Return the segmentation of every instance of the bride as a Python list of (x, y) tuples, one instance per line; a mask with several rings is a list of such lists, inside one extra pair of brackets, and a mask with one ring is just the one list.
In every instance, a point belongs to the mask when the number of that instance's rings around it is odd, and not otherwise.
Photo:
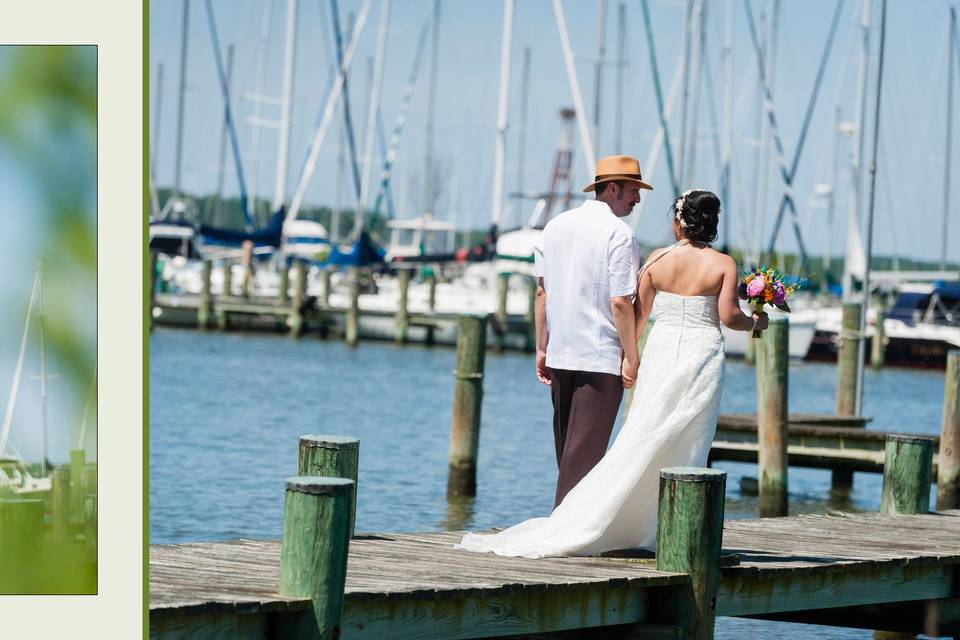
[(655, 321), (646, 342), (627, 420), (604, 457), (566, 496), (549, 517), (534, 518), (492, 535), (466, 534), (457, 549), (533, 558), (553, 556), (596, 555), (609, 550), (655, 547), (660, 468), (675, 466), (705, 466), (715, 431), (724, 371), (724, 347), (718, 323), (740, 332), (767, 328), (767, 314), (743, 315), (737, 297), (738, 273), (734, 259), (709, 247), (716, 238), (720, 201), (711, 191), (689, 190), (676, 200), (671, 210), (675, 244), (653, 251), (638, 274), (637, 335), (641, 335), (651, 314)]

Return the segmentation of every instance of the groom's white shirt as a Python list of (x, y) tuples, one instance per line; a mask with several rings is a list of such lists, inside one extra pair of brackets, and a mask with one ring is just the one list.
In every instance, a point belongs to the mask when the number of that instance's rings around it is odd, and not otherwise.
[(639, 268), (639, 244), (630, 227), (613, 213), (605, 202), (590, 199), (581, 206), (559, 214), (546, 225), (534, 249), (536, 275), (543, 278), (546, 292), (548, 338), (546, 364), (550, 368), (620, 374), (621, 348), (611, 309), (611, 297), (635, 295)]

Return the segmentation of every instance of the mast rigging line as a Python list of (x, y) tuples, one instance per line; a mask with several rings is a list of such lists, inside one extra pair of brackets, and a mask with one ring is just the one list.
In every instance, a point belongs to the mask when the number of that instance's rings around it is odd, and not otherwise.
[(336, 61), (339, 72), (342, 76), (343, 88), (343, 113), (353, 178), (355, 190), (355, 197), (359, 198), (361, 193), (361, 181), (349, 99), (348, 80), (346, 76), (346, 71), (343, 67), (343, 51), (342, 34), (339, 17), (338, 0), (331, 0), (330, 5), (335, 38)]
[(758, 66), (766, 103), (768, 116), (780, 165), (781, 176), (784, 182), (784, 189), (767, 252), (772, 253), (779, 231), (785, 209), (790, 206), (791, 219), (801, 254), (801, 269), (809, 264), (802, 238), (796, 206), (793, 197), (793, 180), (796, 174), (812, 116), (817, 100), (826, 66), (829, 59), (844, 3), (837, 2), (827, 39), (818, 68), (811, 97), (808, 102), (796, 147), (789, 171), (787, 170), (783, 145), (779, 133), (770, 90), (757, 37), (752, 11), (748, 0), (744, 0), (744, 6), (747, 16), (750, 35), (758, 60)]
[(231, 108), (229, 91), (221, 53), (218, 34), (211, 0), (206, 0), (205, 4), (217, 72), (221, 91), (224, 101), (224, 117), (228, 132), (235, 166), (240, 194), (240, 203), (245, 221), (246, 230), (250, 232), (253, 228), (253, 220), (250, 212), (242, 164), (242, 160)]
[(641, 4), (643, 13), (650, 62), (654, 83), (654, 87), (661, 127), (664, 133), (664, 138), (669, 177), (673, 191), (674, 200), (680, 196), (679, 183), (675, 168), (669, 133), (669, 129), (664, 109), (664, 101), (658, 68), (648, 3), (648, 0), (642, 0)]
[(38, 267), (35, 277), (28, 306), (26, 320), (20, 346), (19, 352), (5, 414), (2, 429), (0, 429), (0, 458), (5, 452), (11, 426), (16, 397), (22, 372), (29, 331), (30, 319), (40, 288), (42, 269)]
[[(382, 200), (386, 196), (390, 218), (394, 217), (389, 187), (392, 176), (392, 168), (398, 152), (402, 132), (405, 126), (416, 83), (421, 65), (427, 37), (433, 18), (428, 18), (421, 29), (412, 67), (408, 80), (404, 88), (399, 111), (394, 121), (394, 126), (385, 155), (378, 194), (372, 209), (372, 213), (378, 213)], [(440, 1), (435, 0), (435, 10)], [(385, 139), (381, 130), (381, 142)], [(436, 29), (438, 25), (434, 24), (432, 28)], [(428, 184), (433, 185), (432, 179)]]
[(320, 124), (316, 129), (308, 151), (307, 158), (299, 179), (285, 221), (294, 220), (301, 207), (307, 187), (315, 169), (320, 149), (333, 116), (333, 111), (343, 87), (343, 76), (349, 68), (358, 43), (359, 37), (367, 18), (372, 0), (364, 0), (342, 61), (340, 65), (341, 72), (337, 77), (327, 99), (322, 115)]

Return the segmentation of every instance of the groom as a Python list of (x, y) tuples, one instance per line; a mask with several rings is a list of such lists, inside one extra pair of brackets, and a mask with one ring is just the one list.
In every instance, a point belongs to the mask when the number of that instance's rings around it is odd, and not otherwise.
[(582, 191), (595, 193), (595, 199), (558, 215), (545, 226), (534, 252), (538, 285), (535, 312), (537, 346), (536, 376), (551, 388), (556, 455), (559, 469), (555, 506), (604, 455), (625, 387), (635, 384), (639, 363), (636, 341), (633, 299), (636, 293), (640, 247), (630, 227), (623, 220), (640, 200), (639, 190), (654, 188), (642, 181), (638, 161), (631, 156), (611, 156), (598, 160), (595, 180)]

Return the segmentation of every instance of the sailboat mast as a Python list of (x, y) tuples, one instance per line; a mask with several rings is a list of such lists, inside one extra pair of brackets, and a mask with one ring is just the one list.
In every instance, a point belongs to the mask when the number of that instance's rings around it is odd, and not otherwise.
[(622, 154), (622, 121), (623, 99), (623, 78), (624, 68), (626, 64), (625, 58), (626, 36), (626, 8), (625, 4), (621, 2), (618, 6), (618, 38), (617, 61), (616, 101), (615, 122), (615, 154)]
[(181, 49), (180, 62), (180, 76), (178, 98), (178, 108), (176, 142), (174, 178), (173, 191), (170, 198), (176, 199), (181, 193), (182, 148), (183, 138), (183, 124), (186, 82), (186, 66), (188, 46), (189, 18), (189, 0), (183, 0)]
[(830, 271), (832, 256), (832, 240), (834, 229), (834, 220), (839, 163), (838, 158), (841, 116), (841, 109), (838, 103), (835, 107), (835, 114), (832, 132), (832, 146), (831, 155), (832, 161), (830, 190), (828, 204), (825, 246), (823, 260), (823, 271), (825, 280)]
[(427, 118), (425, 140), (424, 169), (421, 191), (421, 213), (433, 213), (435, 184), (433, 164), (434, 148), (434, 121), (436, 105), (437, 81), (437, 73), (439, 49), (440, 1), (434, 1), (431, 48), (431, 61), (427, 108)]
[(48, 427), (46, 375), (45, 356), (45, 306), (43, 288), (44, 274), (44, 263), (41, 258), (38, 268), (38, 299), (39, 308), (38, 315), (40, 358), (40, 380), (41, 412), (43, 439), (41, 469), (41, 477), (47, 477), (46, 463), (48, 456)]
[(0, 459), (4, 456), (11, 426), (16, 397), (22, 372), (29, 331), (30, 319), (38, 292), (41, 273), (39, 267), (33, 284), (29, 302), (24, 329), (22, 336), (18, 358), (15, 370), (2, 427), (0, 431)]
[(860, 222), (860, 199), (862, 179), (861, 159), (863, 154), (864, 137), (862, 131), (865, 122), (867, 73), (869, 57), (869, 36), (871, 12), (871, 0), (864, 0), (861, 24), (861, 49), (858, 74), (858, 89), (857, 98), (858, 110), (853, 134), (856, 138), (853, 145), (853, 155), (851, 159), (851, 195), (849, 199), (847, 248), (845, 261), (843, 291), (843, 297), (846, 301), (852, 293), (852, 273), (850, 259), (854, 248), (859, 254)]
[(521, 111), (520, 124), (518, 134), (518, 149), (517, 180), (516, 193), (523, 193), (525, 154), (527, 127), (530, 74), (530, 69), (531, 51), (530, 47), (524, 47), (524, 53), (522, 77), (521, 102)]
[(269, 51), (269, 38), (272, 25), (273, 0), (266, 0), (261, 18), (261, 28), (256, 67), (256, 76), (257, 80), (253, 121), (251, 147), (251, 154), (253, 161), (253, 173), (251, 178), (249, 195), (251, 213), (256, 220), (260, 162), (260, 129), (262, 125), (266, 73)]
[[(225, 163), (227, 140), (227, 110), (225, 104), (223, 121), (221, 131), (219, 163), (218, 168), (218, 175), (217, 198), (214, 216), (214, 224), (217, 226), (223, 226), (222, 213), (223, 215), (223, 194), (225, 171)], [(228, 95), (232, 81), (234, 50), (234, 45), (230, 44), (227, 50), (227, 74), (226, 78)]]
[(353, 238), (357, 238), (365, 226), (365, 210), (370, 188), (373, 164), (374, 144), (375, 140), (377, 119), (379, 112), (379, 102), (382, 83), (384, 61), (390, 10), (390, 0), (382, 0), (380, 21), (371, 93), (367, 112), (368, 118), (364, 156), (364, 172), (361, 184), (361, 194), (356, 209), (356, 220)]
[(593, 113), (594, 117), (593, 130), (593, 139), (595, 148), (598, 149), (601, 147), (600, 143), (599, 132), (601, 113), (601, 93), (605, 52), (606, 11), (607, 7), (607, 0), (598, 0), (597, 43), (597, 51), (595, 63), (594, 102), (594, 106)]
[(686, 128), (688, 103), (691, 37), (691, 26), (694, 0), (686, 0), (684, 12), (684, 24), (681, 50), (683, 54), (683, 64), (679, 130), (678, 147), (678, 184), (683, 185), (686, 181), (684, 176), (687, 127)]
[(882, 0), (881, 9), (880, 45), (875, 98), (872, 156), (868, 169), (870, 182), (869, 187), (866, 225), (865, 260), (859, 331), (856, 395), (856, 415), (862, 415), (866, 318), (870, 302), (870, 273), (875, 202), (877, 160), (879, 145), (879, 133), (881, 118), (881, 103), (884, 60), (887, 0)]
[(499, 94), (496, 131), (495, 158), (491, 212), (492, 227), (499, 228), (501, 224), (504, 204), (505, 156), (510, 70), (513, 19), (514, 11), (514, 0), (504, 0), (503, 34), (501, 48)]
[(692, 16), (690, 38), (694, 41), (692, 62), (690, 74), (693, 82), (693, 94), (691, 99), (689, 139), (686, 171), (683, 174), (687, 183), (691, 183), (694, 179), (694, 174), (696, 155), (698, 127), (698, 119), (700, 107), (702, 72), (702, 64), (704, 53), (706, 32), (704, 28), (705, 12), (705, 2), (701, 0), (695, 4)]
[(159, 216), (160, 210), (156, 181), (159, 153), (159, 140), (162, 106), (163, 71), (164, 67), (162, 62), (158, 63), (157, 74), (154, 114), (154, 127), (153, 140), (151, 146), (150, 190), (151, 204), (151, 216), (156, 219)]
[(949, 208), (952, 146), (953, 96), (955, 40), (956, 34), (956, 15), (954, 7), (950, 7), (950, 29), (948, 53), (948, 72), (946, 122), (945, 161), (944, 175), (943, 218), (942, 224), (941, 243), (940, 270), (946, 271)]
[(271, 208), (273, 212), (279, 210), (285, 199), (287, 176), (289, 161), (289, 142), (290, 138), (296, 45), (296, 37), (298, 0), (288, 0), (287, 12), (283, 75), (283, 92), (281, 100), (281, 117), (279, 127), (279, 139), (277, 152), (274, 196)]
[(592, 180), (595, 175), (596, 162), (594, 148), (587, 124), (582, 97), (576, 73), (573, 53), (570, 43), (569, 36), (561, 0), (554, 0), (553, 6), (565, 62), (565, 68), (573, 99), (581, 144), (581, 148), (585, 157), (585, 167), (588, 178)]
[(731, 199), (733, 135), (733, 40), (735, 23), (734, 0), (727, 0), (726, 5), (724, 47), (723, 45), (724, 110), (724, 137), (723, 164), (721, 180), (721, 190), (722, 204), (728, 215), (722, 216), (723, 224), (723, 247), (728, 248), (730, 244), (729, 222), (733, 211)]

